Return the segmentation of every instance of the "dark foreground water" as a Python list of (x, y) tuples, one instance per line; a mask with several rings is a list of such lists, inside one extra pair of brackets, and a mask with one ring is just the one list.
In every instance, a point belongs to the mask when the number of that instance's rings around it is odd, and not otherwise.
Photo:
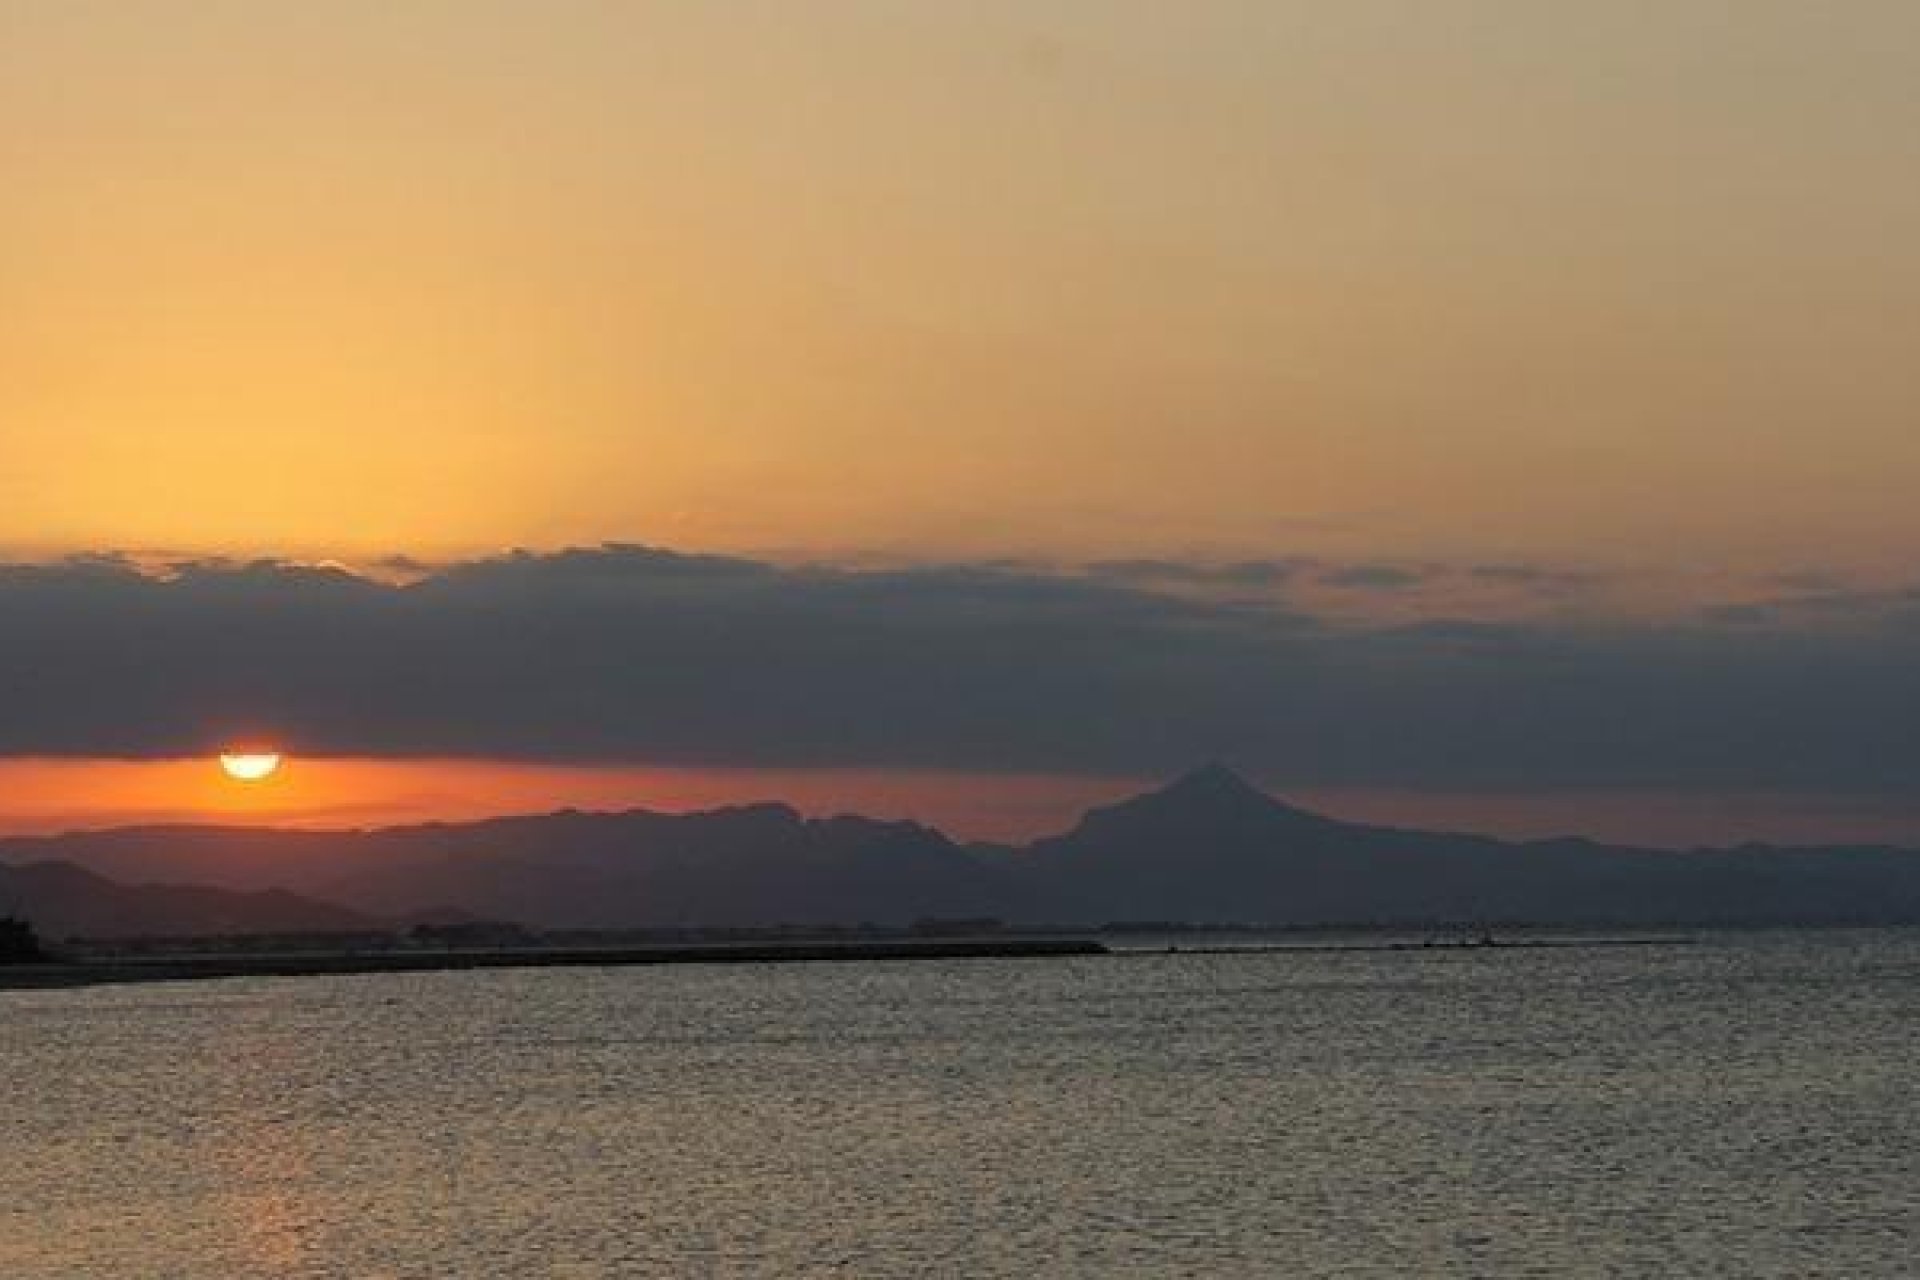
[(76, 1277), (985, 1276), (1912, 1276), (1920, 1239), (1920, 933), (1810, 933), (1711, 937), (1697, 947), (1209, 956), (412, 975), (0, 993), (0, 1277)]

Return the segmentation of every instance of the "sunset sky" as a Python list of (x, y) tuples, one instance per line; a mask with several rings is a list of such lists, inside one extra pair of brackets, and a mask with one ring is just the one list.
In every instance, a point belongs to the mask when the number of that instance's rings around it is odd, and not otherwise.
[[(1356, 814), (1503, 831), (1581, 831), (1643, 840), (1920, 838), (1920, 78), (1920, 7), (1905, 0), (1558, 3), (1547, 0), (1020, 0), (699, 4), (509, 0), (0, 0), (0, 830), (191, 817), (352, 824), (570, 804), (684, 806), (767, 796), (928, 817), (967, 835), (1020, 835), (1183, 766), (1222, 756), (1273, 787)], [(287, 747), (286, 776), (244, 793), (211, 769), (215, 750), (243, 737)]]

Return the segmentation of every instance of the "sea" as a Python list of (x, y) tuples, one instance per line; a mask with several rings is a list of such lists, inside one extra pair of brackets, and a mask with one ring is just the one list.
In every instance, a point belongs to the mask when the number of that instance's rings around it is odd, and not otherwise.
[(1638, 946), (1487, 947), (1169, 950), (1151, 939), (1111, 957), (542, 970), (221, 981), (0, 993), (0, 1276), (15, 1280), (91, 1277), (1095, 1277), (1888, 1277), (1920, 1275), (1920, 931), (1721, 932)]

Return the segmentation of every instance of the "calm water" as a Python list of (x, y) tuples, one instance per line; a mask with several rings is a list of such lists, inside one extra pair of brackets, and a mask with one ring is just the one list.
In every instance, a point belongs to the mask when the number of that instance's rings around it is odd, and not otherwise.
[(1920, 1238), (1920, 933), (1721, 936), (1687, 948), (1227, 956), (428, 975), (170, 985), (0, 996), (0, 1274), (9, 1277), (482, 1277), (664, 1275), (1234, 1276), (1914, 1275)]

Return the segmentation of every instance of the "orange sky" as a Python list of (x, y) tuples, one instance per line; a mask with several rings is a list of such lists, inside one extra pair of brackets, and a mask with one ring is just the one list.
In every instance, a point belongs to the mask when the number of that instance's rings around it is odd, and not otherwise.
[[(1691, 608), (1709, 585), (1811, 569), (1895, 581), (1920, 543), (1920, 360), (1919, 6), (1905, 0), (1594, 3), (1590, 0), (980, 0), (975, 4), (611, 5), (592, 0), (8, 0), (0, 32), (0, 560), (118, 549), (139, 554), (430, 559), (621, 540), (796, 561), (1288, 557), (1619, 568), (1611, 610)], [(1031, 833), (1129, 785), (1104, 780), (305, 761), (255, 792), (222, 781), (207, 763), (0, 762), (0, 825), (16, 829), (165, 815), (331, 824), (583, 804), (685, 806), (779, 794), (808, 807), (914, 813), (969, 834)], [(1421, 618), (1472, 609), (1452, 584), (1400, 604)], [(1445, 817), (1427, 801), (1373, 797), (1376, 811)], [(1636, 819), (1588, 796), (1588, 826)]]
[(779, 6), (448, 0), (301, 4), (255, 0), (14, 0), (0, 24), (0, 440), (0, 547), (343, 554), (463, 552), (627, 539), (699, 549), (925, 555), (1323, 552), (1727, 563), (1895, 563), (1920, 535), (1913, 334), (1920, 325), (1919, 8), (1905, 1), (1600, 4), (1578, 0), (1094, 2)]
[[(568, 807), (596, 810), (640, 808), (679, 812), (772, 800), (788, 802), (812, 817), (847, 813), (925, 821), (957, 839), (1020, 841), (1064, 831), (1088, 808), (1125, 798), (1164, 780), (924, 771), (589, 768), (451, 760), (293, 760), (266, 783), (242, 784), (225, 777), (213, 760), (132, 761), (0, 759), (0, 836), (152, 822), (254, 823), (307, 828), (341, 828), (543, 812)], [(1285, 799), (1332, 816), (1390, 825), (1477, 832), (1522, 839), (1578, 834), (1622, 843), (1682, 847), (1756, 840), (1813, 843), (1851, 841), (1920, 845), (1920, 807), (1891, 807), (1818, 796), (1612, 790), (1473, 793), (1347, 787), (1289, 790)]]
[(150, 822), (257, 823), (309, 827), (351, 827), (549, 811), (557, 808), (689, 810), (772, 800), (785, 801), (815, 816), (854, 811), (875, 817), (918, 817), (966, 838), (1011, 838), (1056, 829), (1090, 805), (1109, 802), (1138, 788), (1130, 780), (841, 770), (703, 770), (639, 767), (571, 767), (465, 760), (290, 759), (265, 782), (241, 783), (225, 776), (214, 760), (135, 761), (0, 759), (0, 833), (25, 833)]

